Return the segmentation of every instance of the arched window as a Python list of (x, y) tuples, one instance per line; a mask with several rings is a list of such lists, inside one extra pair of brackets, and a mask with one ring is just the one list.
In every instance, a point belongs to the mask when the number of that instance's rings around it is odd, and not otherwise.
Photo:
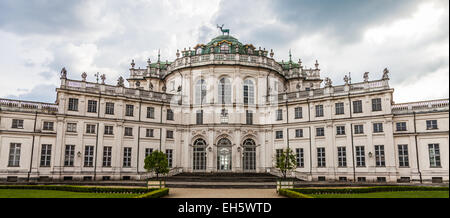
[(253, 104), (255, 103), (254, 98), (254, 85), (252, 80), (248, 79), (247, 78), (244, 82), (243, 90), (244, 104)]
[(227, 43), (223, 43), (220, 47), (220, 53), (229, 53), (230, 51), (230, 47)]
[(250, 139), (246, 139), (243, 143), (243, 147), (244, 151), (243, 152), (243, 170), (246, 171), (254, 171), (256, 168), (256, 145), (254, 140)]
[(199, 171), (206, 170), (206, 149), (207, 145), (206, 142), (202, 139), (198, 139), (194, 142), (193, 151), (193, 170), (195, 171)]
[(196, 54), (198, 55), (202, 54), (203, 49), (200, 47), (198, 49), (197, 47)]
[(195, 104), (202, 104), (206, 103), (206, 84), (205, 80), (201, 79), (197, 81), (195, 88)]
[(218, 96), (219, 104), (231, 104), (231, 85), (230, 80), (226, 78), (222, 78), (219, 82), (218, 92)]

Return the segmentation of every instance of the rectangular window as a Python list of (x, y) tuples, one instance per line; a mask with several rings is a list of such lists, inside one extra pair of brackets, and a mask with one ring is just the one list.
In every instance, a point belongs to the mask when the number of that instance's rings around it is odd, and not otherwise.
[(76, 132), (77, 130), (77, 124), (75, 123), (67, 123), (67, 132)]
[(110, 102), (107, 102), (106, 105), (105, 114), (112, 115), (114, 115), (114, 103)]
[(203, 110), (198, 110), (196, 113), (196, 124), (198, 125), (202, 125), (203, 123)]
[(167, 120), (169, 120), (173, 121), (174, 119), (174, 115), (173, 110), (169, 109), (167, 109), (167, 118), (166, 116)]
[(123, 165), (123, 167), (131, 167), (131, 162), (132, 148), (128, 147), (124, 148)]
[(126, 112), (125, 116), (133, 117), (134, 115), (134, 105), (126, 105)]
[(385, 167), (385, 158), (384, 145), (375, 145), (375, 152), (376, 166), (379, 167)]
[(104, 134), (107, 135), (113, 135), (113, 126), (105, 126), (105, 129)]
[(95, 134), (96, 125), (91, 124), (87, 124), (86, 127), (86, 133), (89, 134)]
[(398, 145), (399, 162), (399, 166), (402, 167), (409, 167), (409, 162), (408, 149), (408, 145)]
[(152, 129), (146, 129), (146, 137), (154, 137), (154, 130)]
[(173, 150), (171, 149), (166, 149), (166, 152), (168, 163), (169, 168), (172, 168), (173, 164)]
[(68, 110), (71, 111), (78, 111), (78, 99), (73, 98), (69, 98), (68, 106)]
[(153, 148), (146, 148), (145, 151), (145, 157), (147, 157), (151, 155), (153, 151)]
[(19, 143), (11, 143), (10, 146), (9, 159), (8, 163), (8, 167), (19, 167), (20, 162), (20, 158), (21, 144)]
[(397, 122), (396, 125), (396, 131), (407, 131), (406, 122)]
[(173, 131), (171, 130), (167, 130), (166, 133), (166, 138), (171, 139), (173, 139)]
[(438, 129), (437, 122), (437, 120), (428, 120), (426, 121), (427, 129), (427, 130)]
[(276, 133), (276, 139), (282, 139), (283, 137), (283, 131), (278, 131), (274, 132)]
[(64, 166), (69, 167), (75, 166), (74, 165), (75, 147), (75, 145), (66, 145), (65, 150), (64, 162)]
[(43, 130), (49, 131), (53, 131), (54, 129), (54, 122), (44, 122), (43, 125)]
[(364, 146), (356, 146), (356, 159), (357, 167), (365, 167), (365, 151)]
[(383, 131), (383, 124), (381, 123), (373, 123), (373, 132), (376, 133), (382, 133)]
[(345, 126), (336, 126), (336, 132), (337, 130), (336, 134), (339, 135), (345, 135)]
[(295, 135), (298, 139), (299, 138), (303, 137), (303, 129), (296, 129), (295, 131)]
[(348, 166), (346, 164), (346, 147), (339, 147), (337, 148), (338, 150), (338, 167), (344, 167)]
[(302, 119), (303, 118), (302, 111), (302, 107), (298, 107), (296, 108), (295, 109), (295, 119)]
[(300, 168), (304, 167), (304, 157), (303, 148), (297, 148), (296, 151), (296, 157), (297, 167), (301, 167)]
[(23, 126), (24, 120), (14, 119), (12, 121), (12, 127), (10, 128), (23, 129)]
[(357, 134), (363, 134), (364, 132), (364, 126), (362, 125), (355, 125), (354, 128), (354, 133)]
[(87, 112), (94, 113), (98, 112), (97, 111), (97, 101), (92, 100), (88, 100), (88, 105)]
[(430, 163), (430, 167), (441, 167), (440, 151), (439, 144), (430, 144), (428, 145), (429, 151)]
[(51, 153), (52, 145), (48, 144), (42, 144), (41, 151), (41, 155), (40, 166), (43, 167), (50, 167), (51, 159)]
[(353, 101), (353, 113), (361, 113), (363, 112), (362, 107), (362, 100), (357, 100), (359, 101)]
[(282, 109), (278, 109), (276, 112), (276, 120), (279, 121), (283, 120), (283, 113)]
[(248, 125), (252, 125), (253, 123), (253, 115), (252, 111), (248, 110), (246, 110), (246, 124)]
[(103, 167), (111, 167), (112, 157), (112, 147), (110, 146), (105, 146), (103, 149)]
[(324, 130), (324, 128), (322, 127), (318, 128), (316, 128), (316, 136), (321, 137), (319, 136), (324, 136), (325, 135)]
[(147, 118), (152, 119), (156, 118), (155, 117), (155, 109), (152, 107), (147, 107)]
[(94, 151), (94, 146), (85, 146), (84, 164), (84, 167), (93, 167)]
[(125, 136), (133, 136), (133, 128), (131, 127), (125, 127), (124, 132), (125, 130), (124, 135)]
[(325, 151), (325, 148), (317, 148), (317, 155), (318, 167), (326, 167)]
[(315, 113), (316, 117), (322, 117), (324, 116), (323, 105), (316, 105), (315, 109)]
[(382, 109), (381, 98), (374, 98), (376, 99), (372, 99), (372, 111), (382, 111)]
[(344, 103), (336, 103), (335, 106), (335, 111), (336, 115), (343, 115), (344, 113)]

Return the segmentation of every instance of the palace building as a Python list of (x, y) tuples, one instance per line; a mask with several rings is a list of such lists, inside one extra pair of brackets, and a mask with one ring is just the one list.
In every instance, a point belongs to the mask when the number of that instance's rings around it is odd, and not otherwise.
[(105, 74), (95, 82), (88, 82), (84, 72), (79, 80), (69, 79), (66, 69), (61, 70), (61, 83), (57, 90), (57, 98), (54, 104), (5, 99), (0, 99), (0, 181), (127, 180), (144, 180), (148, 175), (144, 167), (144, 158), (155, 150), (166, 152), (171, 169), (170, 175), (186, 172), (204, 172), (269, 173), (280, 175), (274, 164), (282, 149), (291, 148), (297, 159), (297, 167), (291, 175), (306, 181), (405, 182), (449, 182), (449, 99), (396, 104), (393, 98), (394, 89), (389, 86), (389, 69), (377, 73), (377, 79), (369, 81), (369, 73), (365, 73), (360, 82), (352, 82), (347, 75), (340, 85), (333, 85), (329, 78), (322, 79), (318, 61), (312, 68), (306, 68), (300, 60), (276, 61), (272, 50), (257, 48), (251, 44), (244, 44), (230, 35), (220, 35), (207, 43), (177, 52), (174, 62), (148, 59), (146, 67), (136, 67), (132, 60), (127, 87), (123, 78), (119, 78), (117, 84), (105, 84)]

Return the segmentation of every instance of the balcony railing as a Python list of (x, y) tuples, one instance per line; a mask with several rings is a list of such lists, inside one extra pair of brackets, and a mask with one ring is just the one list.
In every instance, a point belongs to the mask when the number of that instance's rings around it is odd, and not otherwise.
[(66, 80), (65, 85), (63, 84), (61, 85), (61, 89), (73, 90), (78, 91), (99, 94), (111, 95), (116, 96), (123, 96), (129, 98), (148, 100), (169, 103), (173, 95), (171, 94), (149, 91), (141, 89), (134, 89), (122, 87), (87, 82), (70, 80)]
[(444, 99), (440, 100), (424, 101), (419, 102), (401, 103), (392, 105), (392, 112), (395, 113), (407, 113), (416, 112), (427, 111), (440, 110), (440, 109), (444, 110), (448, 110), (449, 108), (449, 99)]
[(0, 99), (0, 107), (10, 108), (23, 110), (28, 111), (37, 111), (49, 113), (54, 113), (58, 112), (58, 105), (56, 104), (38, 102), (26, 101), (19, 100), (5, 99)]

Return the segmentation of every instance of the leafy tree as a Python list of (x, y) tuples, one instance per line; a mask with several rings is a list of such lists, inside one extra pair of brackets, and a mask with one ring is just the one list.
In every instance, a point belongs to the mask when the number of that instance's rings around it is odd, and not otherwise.
[(284, 179), (286, 179), (287, 175), (287, 173), (295, 169), (297, 165), (297, 163), (296, 158), (291, 149), (288, 148), (282, 152), (277, 159), (276, 166), (276, 168), (280, 170), (282, 174)]
[(157, 180), (159, 180), (159, 174), (165, 174), (169, 173), (169, 169), (167, 157), (163, 152), (156, 150), (146, 157), (144, 161), (145, 163), (144, 167), (147, 171), (148, 172), (154, 172), (156, 175)]

